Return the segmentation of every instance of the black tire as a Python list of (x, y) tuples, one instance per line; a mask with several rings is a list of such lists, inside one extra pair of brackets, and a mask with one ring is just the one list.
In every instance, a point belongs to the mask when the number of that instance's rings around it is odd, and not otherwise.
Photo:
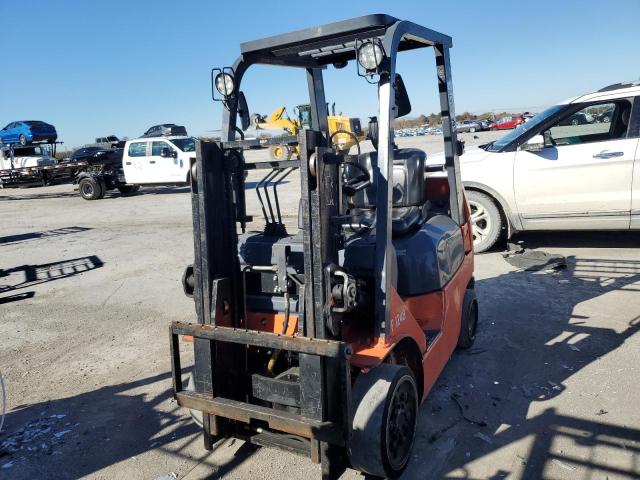
[(575, 119), (571, 120), (571, 125), (575, 126), (580, 124), (578, 123), (580, 123), (578, 119)]
[(473, 236), (474, 252), (481, 253), (486, 251), (493, 247), (498, 240), (502, 230), (502, 218), (497, 206), (491, 198), (486, 194), (471, 190), (466, 192), (467, 199), (471, 212), (471, 219)]
[(140, 186), (138, 185), (123, 185), (125, 186), (121, 186), (117, 187), (117, 188), (121, 194), (125, 195), (130, 194), (137, 192), (140, 188)]
[(79, 192), (82, 198), (86, 200), (96, 200), (101, 198), (104, 194), (102, 187), (101, 182), (97, 181), (94, 177), (85, 177), (80, 180), (79, 185)]
[(27, 142), (26, 138), (24, 134), (20, 134), (19, 137), (19, 143), (24, 146), (25, 144), (26, 146)]
[(471, 347), (475, 340), (478, 321), (478, 306), (476, 294), (474, 289), (467, 289), (464, 296), (461, 317), (461, 327), (457, 344), (457, 347), (461, 349), (467, 349)]
[(98, 180), (100, 185), (101, 191), (99, 198), (100, 199), (104, 198), (105, 195), (107, 191), (107, 187), (104, 178), (100, 177)]
[(470, 133), (475, 133), (476, 130), (475, 127), (471, 127), (469, 130)]
[(416, 382), (413, 373), (408, 367), (400, 365), (382, 364), (368, 372), (359, 374), (352, 389), (353, 423), (352, 434), (348, 444), (348, 453), (352, 467), (362, 472), (384, 478), (397, 478), (405, 469), (409, 461), (416, 431), (419, 402)]

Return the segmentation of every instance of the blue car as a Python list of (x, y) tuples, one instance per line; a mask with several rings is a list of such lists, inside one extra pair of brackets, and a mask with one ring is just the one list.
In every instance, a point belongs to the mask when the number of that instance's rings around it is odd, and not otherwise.
[(53, 142), (57, 140), (57, 133), (54, 126), (41, 121), (17, 121), (9, 124), (0, 131), (0, 143), (8, 144), (11, 143), (19, 143), (23, 145), (34, 142)]

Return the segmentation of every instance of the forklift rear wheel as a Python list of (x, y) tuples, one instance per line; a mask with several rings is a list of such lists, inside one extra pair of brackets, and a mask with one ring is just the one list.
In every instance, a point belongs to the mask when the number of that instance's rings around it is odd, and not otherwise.
[(461, 327), (459, 337), (457, 344), (458, 348), (463, 349), (469, 349), (473, 344), (475, 340), (478, 320), (478, 305), (475, 290), (471, 289), (467, 289), (464, 296), (461, 318)]
[(79, 181), (79, 192), (83, 199), (88, 200), (94, 200), (102, 198), (103, 194), (102, 185), (95, 179), (91, 177), (86, 177)]
[(20, 144), (23, 145), (23, 146), (27, 144), (27, 142), (26, 138), (24, 134), (20, 134), (19, 139)]
[(351, 436), (348, 447), (349, 458), (353, 467), (365, 473), (386, 478), (396, 478), (402, 473), (408, 463), (415, 435), (419, 402), (415, 378), (412, 371), (407, 367), (402, 365), (382, 364), (368, 372), (359, 374), (352, 389), (353, 424)]

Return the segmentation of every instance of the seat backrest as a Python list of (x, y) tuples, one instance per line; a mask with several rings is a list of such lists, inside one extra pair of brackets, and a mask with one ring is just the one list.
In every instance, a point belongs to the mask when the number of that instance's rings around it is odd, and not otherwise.
[[(394, 153), (393, 170), (393, 207), (401, 207), (420, 206), (424, 204), (424, 168), (426, 155), (424, 151), (417, 149), (395, 149)], [(360, 155), (351, 160), (367, 170), (372, 180), (372, 185), (358, 192), (347, 200), (351, 207), (362, 209), (372, 209), (376, 207), (376, 194), (377, 190), (376, 179), (372, 167), (377, 164), (378, 157), (377, 152), (369, 152)]]

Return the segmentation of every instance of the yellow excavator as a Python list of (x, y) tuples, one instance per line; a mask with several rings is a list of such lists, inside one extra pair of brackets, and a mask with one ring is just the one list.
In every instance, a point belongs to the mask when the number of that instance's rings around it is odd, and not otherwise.
[[(297, 136), (300, 130), (310, 127), (311, 109), (309, 104), (295, 106), (298, 118), (292, 119), (287, 115), (285, 106), (279, 107), (268, 116), (254, 114), (251, 119), (251, 125), (253, 129), (285, 130), (289, 135)], [(332, 137), (332, 141), (339, 151), (347, 151), (356, 144), (356, 140), (361, 141), (365, 139), (359, 119), (335, 114), (335, 106), (331, 115), (327, 116), (329, 131)], [(277, 160), (289, 160), (294, 156), (299, 158), (299, 145), (284, 144), (270, 146), (270, 158)]]

